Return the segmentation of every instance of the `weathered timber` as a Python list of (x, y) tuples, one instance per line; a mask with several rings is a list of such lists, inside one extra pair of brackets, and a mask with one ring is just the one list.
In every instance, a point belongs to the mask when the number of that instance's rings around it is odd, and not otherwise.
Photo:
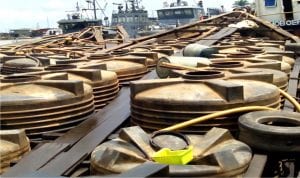
[(266, 163), (267, 161), (267, 157), (268, 156), (264, 155), (255, 154), (253, 157), (251, 162), (246, 172), (243, 177), (245, 178), (260, 177), (261, 177)]
[(169, 166), (167, 165), (159, 164), (151, 162), (147, 162), (143, 164), (134, 168), (129, 171), (123, 173), (115, 177), (139, 177), (143, 178), (150, 177), (163, 177), (168, 176), (169, 168)]
[(231, 27), (227, 27), (220, 30), (220, 31), (212, 35), (202, 39), (198, 42), (197, 43), (208, 46), (210, 46), (217, 42), (223, 38), (232, 34), (236, 32), (237, 30), (237, 28)]
[[(300, 71), (300, 58), (297, 58), (294, 65), (293, 70), (290, 75), (290, 78), (288, 86), (288, 90), (287, 92), (292, 96), (296, 97), (297, 95), (298, 80)], [(287, 111), (294, 111), (294, 106), (287, 100), (285, 100), (284, 107), (283, 109)]]

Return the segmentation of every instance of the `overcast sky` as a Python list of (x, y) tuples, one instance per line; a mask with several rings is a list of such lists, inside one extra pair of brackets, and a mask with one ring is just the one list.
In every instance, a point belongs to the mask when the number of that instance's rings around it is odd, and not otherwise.
[[(18, 28), (34, 28), (57, 27), (57, 21), (61, 19), (66, 18), (67, 11), (75, 10), (76, 2), (78, 2), (81, 7), (86, 7), (85, 0), (1, 0), (0, 9), (0, 32), (7, 32), (11, 29)], [(161, 8), (165, 0), (143, 0), (142, 5), (148, 10), (148, 14), (152, 16), (156, 14), (155, 10)], [(226, 10), (230, 10), (232, 5), (235, 0), (203, 0), (204, 7), (219, 7), (224, 4)], [(119, 3), (125, 0), (98, 0), (99, 4), (103, 6), (107, 2), (106, 14), (110, 17), (113, 9), (117, 8), (111, 4), (114, 2)], [(196, 0), (186, 0), (191, 4), (195, 4)], [(98, 17), (102, 14), (99, 11)], [(168, 0), (168, 2), (172, 2), (172, 0)]]

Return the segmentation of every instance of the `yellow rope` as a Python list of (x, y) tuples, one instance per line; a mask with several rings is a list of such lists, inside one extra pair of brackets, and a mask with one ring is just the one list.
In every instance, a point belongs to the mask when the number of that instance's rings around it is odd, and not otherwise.
[(298, 112), (300, 112), (300, 104), (290, 95), (286, 92), (280, 89), (279, 88), (280, 93), (293, 104)]
[(196, 118), (168, 127), (160, 130), (161, 131), (172, 131), (177, 130), (190, 126), (194, 124), (212, 119), (223, 116), (236, 113), (253, 111), (266, 110), (268, 110), (275, 111), (276, 109), (268, 107), (260, 106), (246, 106), (248, 107), (243, 107), (231, 109), (226, 110), (210, 114)]

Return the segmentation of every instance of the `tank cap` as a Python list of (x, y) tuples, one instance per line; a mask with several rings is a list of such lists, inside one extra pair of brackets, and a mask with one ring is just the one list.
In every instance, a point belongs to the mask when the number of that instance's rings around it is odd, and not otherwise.
[(60, 70), (70, 69), (77, 68), (77, 66), (76, 65), (66, 64), (60, 64), (56, 65), (51, 65), (47, 67), (45, 67), (45, 70), (51, 71)]
[(196, 80), (207, 79), (211, 79), (220, 78), (225, 76), (223, 72), (211, 70), (203, 70), (199, 71), (191, 71), (185, 72), (182, 76), (182, 78)]
[(209, 65), (212, 67), (223, 68), (227, 68), (242, 67), (243, 65), (243, 63), (236, 61), (230, 61), (226, 62), (214, 62)]
[(30, 81), (39, 80), (40, 78), (40, 76), (34, 75), (13, 75), (9, 76), (6, 76), (0, 79), (1, 82), (6, 83), (11, 83), (26, 82)]

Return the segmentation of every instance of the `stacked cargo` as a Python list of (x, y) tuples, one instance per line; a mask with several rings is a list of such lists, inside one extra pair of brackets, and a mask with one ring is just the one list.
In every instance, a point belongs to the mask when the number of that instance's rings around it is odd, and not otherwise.
[[(149, 177), (153, 176), (168, 177), (214, 177), (247, 176), (252, 177), (269, 176), (273, 177), (294, 176), (298, 173), (299, 135), (300, 106), (297, 101), (300, 65), (299, 60), (294, 60), (296, 54), (288, 50), (286, 46), (291, 40), (293, 48), (298, 49), (299, 38), (243, 12), (237, 11), (184, 26), (152, 36), (141, 38), (104, 50), (102, 42), (95, 46), (76, 46), (79, 39), (61, 39), (63, 49), (59, 49), (56, 42), (34, 47), (27, 45), (10, 50), (3, 48), (1, 58), (1, 123), (1, 128), (10, 130), (23, 128), (33, 143), (38, 140), (41, 145), (4, 174), (4, 176), (65, 176), (74, 177), (94, 175), (119, 175), (127, 177)], [(16, 152), (28, 152), (27, 146), (17, 146), (4, 141), (8, 148), (3, 153), (9, 156)], [(156, 65), (156, 72), (161, 79), (156, 79), (155, 71), (150, 72)], [(257, 153), (264, 154), (263, 159), (257, 160)], [(4, 170), (8, 165), (5, 160), (1, 160)], [(30, 161), (34, 162), (34, 166), (28, 165)]]
[(94, 105), (94, 98), (91, 87), (81, 81), (67, 80), (32, 80), (31, 76), (23, 76), (19, 77), (4, 77), (1, 81), (1, 113), (0, 111), (1, 119), (1, 128), (6, 129), (26, 129), (26, 134), (30, 137), (38, 137), (43, 134), (55, 132), (61, 132), (69, 130), (87, 118), (94, 113), (95, 106)]

